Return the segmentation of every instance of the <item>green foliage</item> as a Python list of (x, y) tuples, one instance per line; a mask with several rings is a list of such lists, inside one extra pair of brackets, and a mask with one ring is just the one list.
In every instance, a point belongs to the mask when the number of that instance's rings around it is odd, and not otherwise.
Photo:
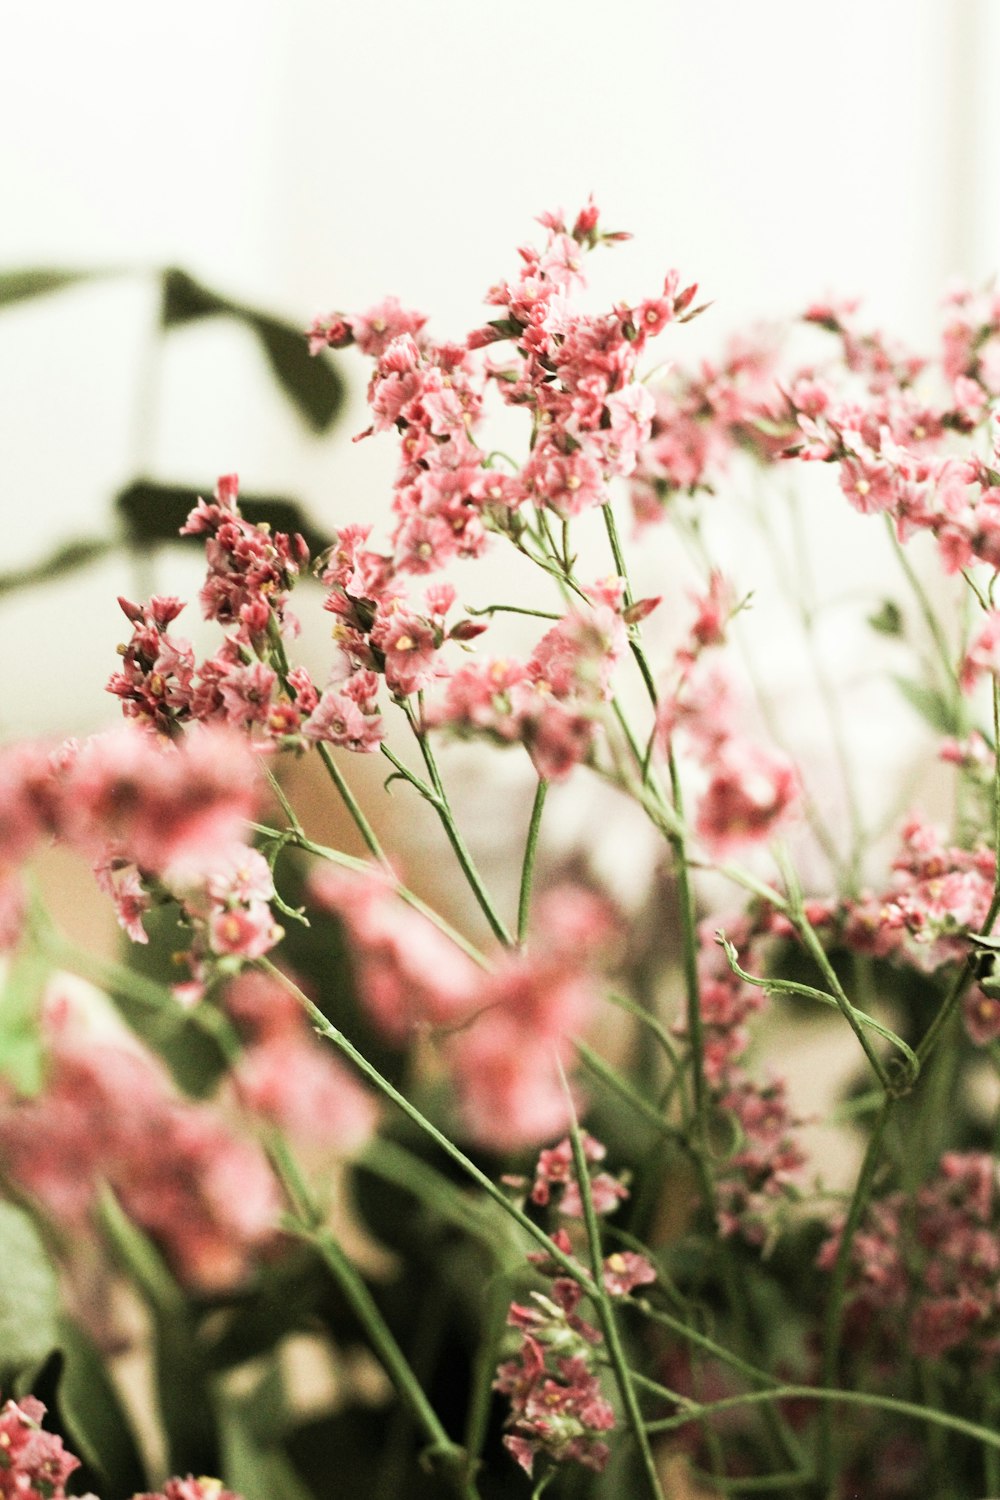
[(39, 1367), (59, 1342), (57, 1281), (50, 1259), (38, 1230), (28, 1213), (13, 1203), (0, 1200), (0, 1380), (0, 1389), (9, 1389), (17, 1379)]
[(227, 316), (245, 324), (257, 338), (274, 376), (286, 395), (312, 430), (318, 433), (326, 431), (335, 419), (343, 403), (343, 384), (337, 371), (324, 355), (310, 356), (302, 329), (245, 304), (217, 293), (178, 268), (168, 268), (163, 274), (162, 327), (168, 329), (213, 316)]
[(38, 1025), (41, 1002), (50, 971), (48, 959), (29, 943), (24, 943), (14, 955), (0, 989), (0, 1074), (22, 1095), (35, 1094), (41, 1087), (44, 1069), (44, 1052)]
[[(178, 534), (198, 498), (190, 488), (139, 480), (122, 490), (116, 498), (115, 506), (131, 546), (146, 547), (178, 542), (203, 549), (204, 537), (182, 537)], [(302, 534), (314, 556), (326, 550), (332, 539), (313, 525), (297, 502), (288, 498), (240, 494), (240, 512), (253, 524), (268, 523), (274, 531)]]

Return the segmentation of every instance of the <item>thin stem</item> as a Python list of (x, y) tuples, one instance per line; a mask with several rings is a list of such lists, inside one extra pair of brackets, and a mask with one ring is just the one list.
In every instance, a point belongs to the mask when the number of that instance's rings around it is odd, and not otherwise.
[(591, 1192), (589, 1172), (579, 1125), (567, 1082), (560, 1064), (560, 1071), (570, 1110), (570, 1131), (575, 1172), (579, 1189), (595, 1287), (594, 1298), (619, 1392), (631, 1429), (639, 1447), (640, 1459), (648, 1488), (653, 1500), (665, 1500), (645, 1426), (633, 1378), (626, 1359), (611, 1299), (603, 1284), (603, 1255), (600, 1230)]
[(951, 651), (940, 622), (921, 581), (912, 566), (904, 548), (897, 537), (891, 518), (886, 515), (886, 528), (897, 560), (910, 586), (936, 649), (943, 670), (950, 687), (954, 689), (956, 707), (961, 705), (962, 699)]
[(547, 780), (540, 779), (535, 793), (522, 866), (519, 895), (517, 929), (517, 942), (524, 943), (529, 918), (533, 876), (542, 817), (548, 786)]
[(329, 746), (320, 741), (317, 745), (318, 754), (368, 849), (384, 868), (390, 868), (390, 863), (375, 833), (351, 791), (338, 766)]
[(495, 1183), (414, 1105), (386, 1079), (290, 978), (266, 957), (259, 961), (259, 967), (272, 976), (294, 996), (308, 1016), (316, 1031), (336, 1045), (385, 1097), (389, 1099), (448, 1156), (536, 1242), (588, 1295), (595, 1296), (596, 1288), (592, 1278), (574, 1257), (568, 1254), (497, 1187)]
[(435, 796), (426, 798), (437, 813), (464, 875), (485, 917), (497, 939), (506, 947), (513, 946), (514, 939), (497, 911), (453, 816), (427, 733), (421, 726), (409, 702), (403, 701), (402, 706), (420, 749)]
[(805, 946), (827, 981), (833, 998), (856, 1036), (878, 1080), (887, 1093), (893, 1092), (894, 1086), (884, 1065), (871, 1043), (857, 1011), (847, 996), (820, 940), (806, 914), (800, 888), (789, 862), (777, 850), (776, 853), (788, 891), (787, 914)]
[[(823, 1339), (823, 1382), (825, 1388), (832, 1389), (835, 1385), (841, 1333), (845, 1309), (846, 1290), (854, 1239), (868, 1205), (886, 1129), (897, 1099), (887, 1094), (873, 1124), (864, 1159), (839, 1242), (826, 1303)], [(835, 1461), (833, 1439), (833, 1408), (827, 1405), (822, 1412), (818, 1440), (818, 1472), (829, 1490), (835, 1478)]]
[(657, 1108), (640, 1094), (583, 1041), (576, 1038), (574, 1045), (577, 1053), (587, 1069), (628, 1105), (651, 1127), (686, 1151), (693, 1150), (685, 1133), (668, 1123)]
[[(281, 841), (285, 847), (296, 847), (334, 864), (360, 874), (371, 874), (372, 867), (369, 861), (315, 842), (304, 834), (292, 832), (284, 833), (260, 824), (250, 824), (254, 830), (265, 837)], [(423, 899), (393, 876), (395, 893), (409, 906), (420, 913), (481, 968), (488, 971), (493, 968), (489, 960), (479, 949)]]
[(803, 1385), (781, 1385), (765, 1391), (751, 1392), (698, 1406), (671, 1417), (646, 1423), (647, 1431), (654, 1432), (674, 1431), (705, 1416), (778, 1400), (812, 1400), (833, 1405), (846, 1404), (893, 1412), (930, 1424), (944, 1427), (959, 1432), (993, 1448), (1000, 1449), (1000, 1433), (966, 1419), (901, 1399), (864, 1392)]
[(431, 1455), (447, 1465), (458, 1493), (470, 1500), (478, 1493), (466, 1468), (466, 1451), (449, 1437), (363, 1279), (328, 1228), (295, 1161), (282, 1137), (274, 1131), (269, 1142), (269, 1154), (294, 1212), (287, 1225), (295, 1235), (313, 1246), (322, 1257), (366, 1331), (372, 1347), (411, 1414), (428, 1438)]
[[(675, 853), (675, 865), (682, 924), (683, 960), (686, 1003), (686, 1020), (692, 1067), (693, 1105), (693, 1124), (699, 1151), (703, 1154), (706, 1146), (708, 1100), (704, 1058), (704, 1038), (701, 1011), (700, 986), (697, 963), (698, 951), (697, 922), (684, 838), (678, 831), (670, 839)], [(668, 748), (668, 765), (673, 798), (673, 806), (678, 822), (682, 824), (684, 818), (681, 784), (672, 744)]]

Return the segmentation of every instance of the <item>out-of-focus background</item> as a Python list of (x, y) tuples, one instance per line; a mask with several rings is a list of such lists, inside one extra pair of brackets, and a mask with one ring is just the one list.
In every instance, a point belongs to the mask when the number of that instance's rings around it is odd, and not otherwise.
[[(609, 227), (632, 231), (634, 242), (590, 262), (597, 305), (656, 294), (669, 267), (698, 282), (713, 308), (691, 328), (669, 330), (661, 356), (689, 362), (750, 321), (788, 316), (823, 294), (863, 294), (874, 321), (918, 342), (932, 335), (940, 294), (951, 276), (982, 282), (1000, 263), (1000, 9), (994, 0), (757, 0), (749, 6), (730, 0), (504, 0), (502, 6), (443, 0), (172, 0), (171, 5), (58, 0), (9, 9), (0, 56), (0, 267), (114, 268), (124, 273), (0, 309), (0, 574), (30, 566), (64, 540), (109, 531), (113, 495), (139, 475), (207, 494), (219, 473), (237, 470), (247, 490), (295, 496), (321, 529), (387, 515), (394, 443), (350, 443), (365, 422), (363, 362), (350, 351), (339, 358), (347, 405), (330, 434), (316, 436), (280, 395), (248, 328), (214, 318), (176, 329), (157, 353), (158, 269), (178, 265), (217, 291), (304, 325), (329, 309), (361, 310), (390, 293), (430, 314), (437, 335), (461, 337), (482, 318), (483, 292), (516, 268), (515, 246), (541, 235), (533, 216), (558, 205), (573, 213), (592, 191)], [(0, 596), (0, 735), (85, 732), (118, 718), (118, 703), (101, 692), (125, 629), (114, 596), (159, 590), (194, 597), (198, 558), (173, 551), (165, 558), (108, 557), (57, 582)], [(625, 905), (636, 904), (659, 856), (646, 830), (575, 784), (546, 817), (550, 850), (586, 846)], [(532, 776), (525, 757), (459, 758), (456, 779), (476, 847), (502, 887), (530, 802)], [(835, 499), (815, 524), (817, 586), (876, 588), (888, 557), (879, 531)], [(855, 757), (872, 782), (898, 790), (918, 727), (901, 702), (879, 728), (866, 705), (855, 715)], [(91, 941), (101, 923), (115, 940), (107, 904), (54, 856), (53, 876), (64, 881), (65, 919)], [(409, 798), (397, 829), (421, 880), (434, 875), (434, 829)], [(800, 702), (779, 642), (766, 654), (770, 689)], [(670, 593), (671, 565), (642, 550), (643, 588)], [(857, 648), (860, 614), (852, 632), (835, 620), (830, 650)], [(813, 746), (821, 779), (830, 733), (819, 717)], [(812, 1108), (818, 1066), (809, 1056), (799, 1069)], [(760, 587), (741, 533), (742, 588)], [(479, 797), (487, 773), (501, 791)]]
[[(572, 212), (592, 190), (609, 224), (635, 232), (631, 247), (593, 262), (598, 292), (606, 299), (650, 293), (670, 265), (699, 280), (714, 309), (665, 353), (685, 358), (749, 319), (786, 314), (825, 291), (864, 292), (877, 319), (916, 337), (931, 327), (936, 297), (951, 274), (980, 280), (995, 268), (1000, 244), (1000, 105), (994, 83), (1000, 64), (1000, 16), (990, 0), (758, 1), (627, 0), (617, 7), (586, 0), (469, 5), (466, 0), (176, 0), (170, 5), (56, 1), (9, 11), (0, 58), (0, 265), (120, 266), (136, 273), (15, 307), (0, 314), (0, 503), (4, 517), (2, 571), (34, 561), (62, 537), (93, 533), (113, 493), (139, 471), (205, 491), (219, 472), (237, 469), (248, 488), (299, 495), (325, 526), (385, 510), (392, 444), (351, 446), (348, 435), (364, 424), (362, 362), (342, 360), (351, 402), (332, 437), (314, 438), (278, 396), (246, 330), (212, 321), (176, 333), (152, 391), (145, 362), (156, 294), (145, 269), (177, 263), (219, 290), (305, 323), (318, 312), (368, 305), (390, 291), (431, 314), (435, 330), (461, 335), (478, 318), (484, 289), (514, 268), (514, 247), (534, 233), (533, 215), (557, 204)], [(0, 601), (2, 733), (92, 725), (115, 708), (98, 691), (120, 628), (113, 595), (129, 582), (110, 561), (52, 590)]]
[[(614, 7), (588, 0), (469, 5), (466, 0), (199, 0), (160, 6), (56, 0), (10, 13), (0, 60), (0, 266), (111, 267), (127, 272), (0, 310), (2, 573), (34, 563), (64, 539), (108, 530), (112, 496), (138, 475), (208, 493), (218, 473), (237, 470), (248, 490), (298, 497), (321, 528), (385, 515), (396, 456), (391, 440), (353, 445), (349, 436), (365, 425), (363, 362), (350, 351), (338, 360), (349, 399), (330, 435), (315, 436), (280, 395), (248, 329), (218, 318), (179, 327), (153, 359), (158, 268), (176, 264), (218, 291), (304, 324), (332, 308), (362, 309), (390, 292), (428, 312), (438, 335), (460, 337), (481, 318), (484, 290), (516, 269), (515, 245), (541, 234), (533, 216), (557, 205), (572, 213), (593, 191), (608, 227), (633, 231), (634, 242), (590, 261), (597, 304), (655, 293), (670, 266), (699, 281), (711, 312), (662, 341), (664, 357), (689, 361), (750, 321), (787, 316), (824, 293), (864, 294), (874, 320), (918, 341), (932, 333), (940, 293), (952, 275), (981, 282), (1000, 262), (1000, 12), (989, 0), (844, 0), (836, 7), (800, 1), (631, 0)], [(171, 552), (168, 563), (109, 557), (55, 584), (0, 596), (0, 734), (83, 731), (117, 718), (117, 704), (101, 692), (124, 628), (115, 595), (196, 591), (198, 560)], [(870, 580), (884, 564), (875, 527), (829, 535), (841, 581)]]

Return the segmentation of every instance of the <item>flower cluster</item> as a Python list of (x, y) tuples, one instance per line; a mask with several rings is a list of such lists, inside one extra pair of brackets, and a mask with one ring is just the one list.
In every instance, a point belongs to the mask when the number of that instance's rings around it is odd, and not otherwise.
[[(0, 1497), (4, 1500), (67, 1500), (65, 1482), (80, 1466), (80, 1460), (66, 1450), (60, 1437), (43, 1429), (42, 1424), (47, 1409), (42, 1402), (29, 1394), (18, 1401), (8, 1400), (0, 1411)], [(167, 1478), (161, 1490), (135, 1495), (132, 1500), (241, 1500), (240, 1496), (224, 1487), (217, 1478), (188, 1476)], [(96, 1500), (92, 1495), (84, 1500)]]
[(481, 968), (425, 916), (406, 905), (391, 879), (379, 872), (351, 874), (324, 867), (316, 871), (310, 884), (313, 900), (342, 920), (350, 937), (359, 995), (383, 1034), (400, 1044), (416, 1029), (440, 1031), (439, 1050), (452, 1078), (464, 1132), (483, 1145), (504, 1153), (540, 1141), (566, 1125), (568, 1105), (559, 1067), (570, 1065), (573, 1037), (585, 1028), (593, 1013), (597, 994), (589, 965), (611, 931), (606, 905), (582, 890), (556, 889), (540, 902), (535, 923), (548, 939), (521, 953), (505, 952), (489, 970)]
[(717, 571), (711, 574), (706, 592), (694, 596), (695, 615), (686, 636), (677, 649), (657, 711), (656, 741), (663, 754), (669, 755), (679, 734), (703, 776), (695, 818), (695, 831), (715, 856), (724, 857), (731, 852), (770, 839), (799, 800), (800, 786), (796, 769), (786, 755), (753, 740), (738, 725), (738, 697), (729, 678), (715, 664), (716, 649), (725, 643), (728, 623), (739, 607), (729, 582)]
[[(158, 890), (169, 889), (183, 899), (183, 892), (202, 891), (230, 856), (239, 865), (255, 859), (243, 842), (246, 822), (260, 802), (255, 759), (244, 738), (224, 729), (202, 730), (178, 745), (127, 728), (56, 747), (25, 744), (0, 753), (0, 787), (2, 791), (0, 881), (14, 907), (21, 868), (38, 848), (56, 838), (91, 860), (102, 886), (115, 900), (120, 922), (134, 941), (146, 941), (141, 919)], [(255, 945), (259, 954), (276, 939), (277, 931), (259, 903), (254, 912)], [(243, 899), (218, 887), (208, 906), (218, 912), (235, 910)], [(19, 925), (11, 922), (8, 937), (15, 941)], [(238, 951), (231, 940), (218, 951)], [(253, 898), (265, 903), (271, 891)], [(258, 870), (257, 887), (264, 890)]]
[[(615, 1427), (615, 1412), (602, 1392), (595, 1366), (595, 1350), (604, 1342), (601, 1332), (579, 1314), (583, 1290), (561, 1263), (544, 1252), (529, 1255), (528, 1260), (552, 1282), (548, 1293), (532, 1292), (532, 1305), (512, 1303), (507, 1323), (522, 1336), (516, 1357), (501, 1364), (493, 1387), (511, 1400), (504, 1444), (529, 1475), (540, 1454), (557, 1463), (572, 1461), (597, 1470), (604, 1469), (610, 1450), (601, 1435)], [(549, 1205), (553, 1188), (558, 1192), (558, 1212), (566, 1221), (583, 1217), (581, 1187), (576, 1177), (571, 1139), (567, 1138), (540, 1155), (529, 1196), (534, 1204)], [(613, 1253), (603, 1261), (602, 1278), (605, 1291), (612, 1297), (627, 1295), (633, 1288), (656, 1280), (656, 1270), (645, 1256), (630, 1251)], [(603, 1170), (590, 1176), (590, 1198), (596, 1214), (611, 1213), (628, 1194), (623, 1182)], [(588, 1169), (605, 1160), (606, 1148), (595, 1138), (583, 1132), (581, 1143)], [(563, 1255), (572, 1258), (573, 1244), (565, 1228), (557, 1228), (552, 1240)], [(507, 1179), (515, 1187), (524, 1186), (522, 1179)]]
[[(796, 1127), (802, 1123), (789, 1108), (784, 1080), (775, 1075), (762, 1083), (749, 1074), (742, 1063), (751, 1041), (746, 1023), (764, 1005), (764, 991), (743, 981), (732, 969), (712, 922), (699, 926), (698, 970), (705, 1072), (715, 1106), (725, 1114), (736, 1133), (736, 1145), (719, 1165), (716, 1180), (716, 1214), (723, 1235), (738, 1233), (751, 1244), (762, 1244), (772, 1228), (776, 1209), (797, 1186), (806, 1159), (796, 1136)], [(744, 968), (754, 963), (760, 936), (747, 921), (735, 920), (725, 934), (731, 950), (735, 949)], [(684, 1035), (682, 1023), (676, 1029)]]
[(244, 1280), (259, 1258), (273, 1248), (281, 1206), (279, 1190), (262, 1151), (254, 1141), (237, 1133), (214, 1106), (184, 1099), (175, 1092), (158, 1060), (132, 1046), (94, 1036), (66, 1004), (55, 1004), (46, 1011), (47, 1073), (43, 1089), (33, 1098), (18, 1097), (6, 1086), (0, 1094), (0, 1147), (9, 1179), (58, 1223), (80, 1234), (91, 1222), (103, 1183), (112, 1189), (125, 1213), (155, 1240), (180, 1281), (200, 1291), (227, 1289)]
[(279, 1127), (303, 1156), (327, 1163), (354, 1155), (372, 1135), (378, 1119), (374, 1101), (326, 1045), (315, 1036), (297, 1002), (284, 986), (266, 975), (247, 968), (225, 987), (222, 1004), (238, 1030), (243, 1046), (231, 1077), (239, 1103), (254, 1115)]
[[(948, 1354), (970, 1356), (981, 1369), (993, 1364), (1000, 1349), (1000, 1304), (997, 1297), (997, 1279), (1000, 1272), (1000, 1198), (995, 1161), (988, 1154), (949, 1152), (941, 1158), (937, 1172), (913, 1197), (899, 1190), (874, 1201), (849, 1250), (852, 1335), (856, 1341), (875, 1336), (891, 1343), (897, 1339), (901, 1319), (905, 1324), (907, 1346), (918, 1358), (937, 1359)], [(821, 1252), (819, 1265), (829, 1268), (835, 1260), (840, 1241), (839, 1232), (828, 1239)]]
[(882, 893), (865, 892), (857, 898), (816, 908), (818, 925), (838, 931), (844, 943), (854, 952), (895, 959), (930, 972), (969, 953), (969, 935), (981, 931), (989, 913), (994, 887), (996, 863), (994, 851), (981, 846), (970, 850), (946, 844), (939, 830), (914, 814), (905, 821), (900, 831), (902, 850), (892, 862), (892, 882)]
[(9, 1399), (0, 1411), (0, 1497), (4, 1500), (63, 1500), (65, 1482), (79, 1465), (79, 1460), (65, 1449), (60, 1436), (43, 1431), (41, 1424), (47, 1408), (33, 1396), (25, 1396), (18, 1402)]

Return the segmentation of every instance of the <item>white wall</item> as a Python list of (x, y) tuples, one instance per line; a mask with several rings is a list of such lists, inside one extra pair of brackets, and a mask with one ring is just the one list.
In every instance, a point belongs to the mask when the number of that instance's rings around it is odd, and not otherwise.
[[(513, 247), (533, 234), (532, 215), (558, 203), (571, 210), (593, 189), (609, 224), (633, 230), (637, 240), (594, 265), (601, 297), (642, 296), (676, 263), (717, 304), (677, 353), (714, 344), (720, 331), (760, 314), (778, 315), (829, 289), (866, 292), (879, 318), (917, 334), (931, 326), (933, 300), (952, 271), (980, 277), (1000, 258), (997, 182), (1000, 122), (993, 84), (1000, 58), (1000, 22), (989, 0), (754, 0), (621, 0), (508, 0), (495, 5), (458, 0), (175, 0), (169, 5), (58, 0), (9, 8), (0, 60), (0, 267), (29, 263), (183, 264), (212, 283), (306, 322), (314, 312), (368, 304), (390, 290), (431, 312), (437, 330), (460, 334), (478, 317), (483, 290), (514, 265)], [(179, 334), (163, 371), (161, 415), (143, 450), (136, 415), (144, 341), (154, 309), (141, 279), (97, 287), (0, 314), (0, 490), (5, 568), (38, 556), (66, 532), (90, 533), (103, 524), (107, 497), (139, 464), (205, 489), (219, 471), (237, 468), (248, 485), (302, 493), (327, 523), (379, 512), (393, 460), (388, 450), (346, 441), (361, 422), (361, 363), (344, 363), (356, 386), (352, 413), (331, 440), (313, 441), (272, 391), (249, 344), (234, 332), (208, 327)], [(131, 580), (111, 564), (73, 586), (0, 605), (0, 732), (90, 722), (107, 711), (99, 692), (121, 630), (111, 596)]]

